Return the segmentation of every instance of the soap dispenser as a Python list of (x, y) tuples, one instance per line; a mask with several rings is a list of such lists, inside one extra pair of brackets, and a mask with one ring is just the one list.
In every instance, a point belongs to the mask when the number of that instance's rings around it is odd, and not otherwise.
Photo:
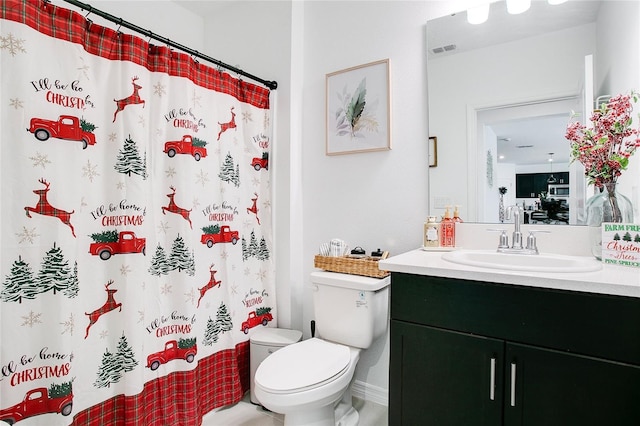
[(454, 209), (453, 217), (453, 221), (457, 223), (461, 223), (464, 221), (460, 218), (459, 213), (459, 207), (457, 204)]
[(440, 224), (440, 247), (455, 247), (455, 221), (451, 218), (449, 210), (450, 206), (446, 206), (444, 216)]
[(423, 247), (427, 248), (439, 246), (439, 224), (435, 216), (429, 216), (424, 224), (423, 235)]

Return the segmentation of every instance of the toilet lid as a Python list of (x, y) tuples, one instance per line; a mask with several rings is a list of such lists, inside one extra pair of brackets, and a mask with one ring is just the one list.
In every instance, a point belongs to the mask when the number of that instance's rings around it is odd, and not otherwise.
[(265, 359), (256, 372), (255, 380), (265, 389), (274, 392), (284, 392), (313, 386), (330, 379), (346, 370), (349, 365), (351, 356), (349, 347), (325, 341), (316, 338), (312, 338), (301, 342), (290, 345), (278, 350)]

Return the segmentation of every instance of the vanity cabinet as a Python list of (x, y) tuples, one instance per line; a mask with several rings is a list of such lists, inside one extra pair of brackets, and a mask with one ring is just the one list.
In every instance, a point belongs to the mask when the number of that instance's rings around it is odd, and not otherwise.
[(427, 425), (448, 426), (490, 425), (563, 426), (640, 425), (640, 299), (399, 273), (393, 272), (391, 291), (391, 323), (389, 425)]

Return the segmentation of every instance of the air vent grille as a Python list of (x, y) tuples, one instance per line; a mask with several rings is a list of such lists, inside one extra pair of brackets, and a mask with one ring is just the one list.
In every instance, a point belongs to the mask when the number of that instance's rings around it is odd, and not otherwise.
[(456, 45), (455, 44), (451, 44), (445, 46), (433, 48), (432, 51), (435, 54), (443, 53), (452, 51), (456, 49)]

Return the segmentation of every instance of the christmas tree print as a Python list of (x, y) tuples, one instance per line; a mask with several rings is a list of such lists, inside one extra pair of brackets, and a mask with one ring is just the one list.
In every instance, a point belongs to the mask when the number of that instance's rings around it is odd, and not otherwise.
[(636, 234), (634, 238), (634, 242), (639, 243), (640, 243), (640, 234)]
[(215, 321), (210, 318), (208, 319), (203, 342), (204, 345), (211, 345), (217, 342), (220, 334), (224, 332), (232, 330), (232, 320), (225, 304), (221, 303), (218, 309), (216, 319)]
[(250, 240), (248, 246), (246, 241), (244, 237), (242, 239), (242, 259), (246, 260), (250, 257), (254, 257), (260, 260), (269, 260), (270, 254), (266, 244), (266, 241), (263, 236), (258, 244), (254, 231), (252, 231), (250, 235)]
[(48, 394), (50, 398), (56, 398), (63, 397), (72, 393), (72, 381), (64, 382), (58, 385), (53, 382), (49, 388)]
[(107, 347), (103, 355), (101, 365), (99, 366), (96, 381), (93, 383), (96, 388), (109, 387), (111, 383), (117, 383), (122, 377), (124, 373), (134, 370), (138, 363), (135, 357), (132, 349), (129, 345), (123, 331), (122, 337), (118, 341), (116, 353), (110, 353)]
[(80, 125), (82, 130), (86, 132), (92, 132), (97, 128), (94, 124), (87, 121), (83, 118), (81, 118), (80, 121)]
[(62, 250), (54, 244), (53, 248), (46, 253), (42, 263), (42, 266), (37, 277), (39, 287), (42, 293), (52, 290), (54, 295), (58, 291), (66, 289), (72, 280), (71, 273), (68, 263), (63, 257)]
[(218, 175), (221, 180), (229, 183), (233, 183), (238, 188), (240, 184), (239, 169), (239, 165), (234, 165), (234, 160), (230, 153), (227, 153), (225, 160)]
[(73, 298), (77, 296), (79, 291), (78, 270), (78, 266), (77, 261), (74, 263), (74, 267), (70, 277), (69, 278), (68, 286), (62, 290), (63, 294), (69, 298)]
[(152, 258), (148, 272), (155, 276), (166, 275), (170, 272), (177, 269), (180, 272), (184, 271), (190, 276), (195, 276), (195, 256), (193, 250), (190, 253), (182, 238), (179, 234), (173, 243), (171, 251), (168, 257), (163, 247), (159, 243)]
[(123, 333), (121, 337), (118, 342), (116, 356), (118, 360), (118, 363), (125, 372), (132, 371), (138, 364), (132, 349), (129, 345), (123, 331)]
[(98, 369), (97, 378), (93, 385), (98, 388), (109, 387), (111, 383), (117, 383), (122, 376), (122, 371), (117, 364), (118, 358), (107, 349), (103, 355), (101, 364)]
[(157, 276), (163, 275), (167, 275), (170, 269), (165, 251), (163, 247), (159, 243), (152, 258), (151, 265), (147, 272)]
[(628, 232), (626, 232), (623, 237), (623, 241), (631, 242), (632, 238), (630, 233)]
[(35, 299), (36, 295), (39, 293), (36, 286), (33, 273), (28, 263), (24, 262), (20, 255), (17, 260), (12, 265), (10, 273), (5, 279), (2, 290), (0, 293), (0, 300), (7, 302), (15, 302), (22, 303), (22, 299)]
[(0, 299), (7, 302), (15, 302), (22, 303), (22, 299), (34, 299), (39, 294), (53, 291), (54, 295), (59, 292), (72, 299), (78, 295), (79, 287), (76, 261), (72, 271), (60, 248), (54, 243), (53, 248), (46, 253), (41, 264), (41, 268), (35, 277), (30, 266), (19, 257), (12, 265), (10, 273), (5, 279), (0, 295)]
[(115, 229), (111, 230), (107, 230), (89, 235), (95, 243), (96, 242), (104, 243), (117, 242), (118, 240), (118, 231)]
[(136, 144), (129, 136), (125, 141), (123, 148), (118, 152), (116, 163), (114, 167), (116, 171), (131, 176), (132, 173), (140, 176), (145, 180), (147, 176), (146, 165), (146, 151), (145, 154), (144, 161), (141, 157)]
[(188, 275), (193, 276), (195, 273), (194, 253), (189, 253), (184, 241), (179, 234), (175, 240), (174, 240), (168, 262), (171, 270), (178, 269), (179, 273), (184, 269)]

